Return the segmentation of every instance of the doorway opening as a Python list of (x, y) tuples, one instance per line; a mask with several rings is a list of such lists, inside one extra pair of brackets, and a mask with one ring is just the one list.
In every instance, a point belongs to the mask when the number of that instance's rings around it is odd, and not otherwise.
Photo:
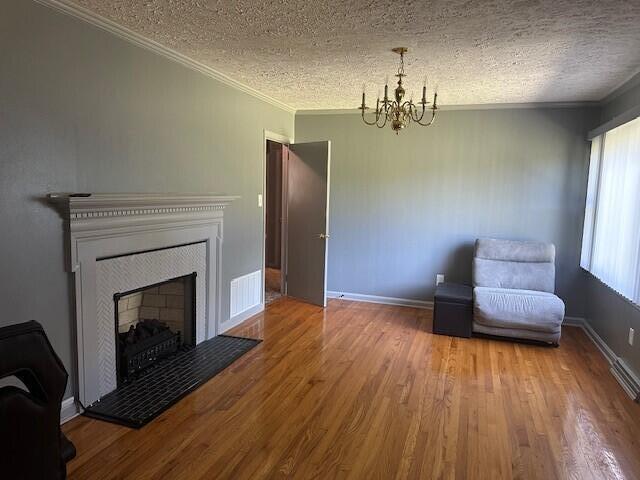
[(290, 297), (324, 307), (327, 301), (327, 251), (329, 219), (330, 141), (323, 141), (304, 143), (290, 143), (286, 137), (264, 130), (264, 176), (263, 193), (259, 194), (258, 205), (263, 208), (264, 217), (263, 284), (262, 292), (265, 305), (273, 302), (284, 296)]
[(284, 149), (283, 144), (267, 139), (266, 149), (265, 194), (265, 265), (264, 300), (267, 305), (286, 294), (285, 275), (286, 268), (285, 264), (284, 233), (284, 220), (286, 208), (284, 173), (284, 163), (283, 159)]

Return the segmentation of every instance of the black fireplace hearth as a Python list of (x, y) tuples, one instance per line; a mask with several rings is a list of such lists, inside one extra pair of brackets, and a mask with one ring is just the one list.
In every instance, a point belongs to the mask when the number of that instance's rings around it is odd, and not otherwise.
[(84, 415), (94, 418), (139, 429), (186, 395), (219, 373), (243, 355), (259, 344), (260, 340), (221, 335), (205, 341), (192, 348), (179, 350), (176, 354), (160, 360), (132, 377), (130, 381), (119, 385), (117, 389), (86, 408)]

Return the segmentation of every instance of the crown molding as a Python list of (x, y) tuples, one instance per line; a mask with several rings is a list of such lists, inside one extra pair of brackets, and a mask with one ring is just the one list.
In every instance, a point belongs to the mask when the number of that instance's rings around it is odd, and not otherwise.
[[(527, 109), (571, 108), (592, 108), (601, 106), (601, 102), (589, 101), (582, 102), (544, 102), (522, 103), (508, 103), (445, 105), (438, 106), (438, 111), (458, 111), (481, 110)], [(304, 109), (296, 111), (296, 115), (337, 115), (354, 114), (361, 115), (361, 110), (357, 108), (352, 109)]]
[(640, 70), (638, 70), (624, 81), (615, 87), (606, 95), (600, 100), (600, 104), (604, 105), (608, 103), (623, 94), (635, 87), (640, 85)]
[(226, 85), (248, 94), (256, 98), (295, 115), (296, 109), (289, 105), (242, 83), (206, 65), (116, 23), (86, 8), (73, 4), (66, 0), (33, 0), (37, 3), (81, 20), (110, 33), (134, 45), (144, 48), (216, 80)]
[(360, 109), (356, 108), (351, 109), (300, 109), (296, 111), (296, 115), (337, 115), (356, 114), (360, 115), (361, 113)]
[[(67, 15), (74, 17), (110, 33), (130, 43), (153, 52), (198, 72), (274, 106), (290, 113), (302, 115), (317, 115), (360, 114), (359, 109), (298, 109), (286, 103), (276, 99), (236, 80), (221, 72), (114, 22), (86, 8), (73, 4), (68, 0), (32, 0), (37, 3)], [(439, 110), (485, 110), (502, 109), (599, 107), (640, 84), (640, 70), (614, 88), (599, 101), (573, 102), (552, 102), (483, 104), (441, 105)]]
[(627, 110), (621, 114), (614, 117), (610, 120), (592, 130), (587, 133), (587, 139), (591, 140), (598, 136), (635, 119), (640, 117), (640, 105), (638, 105)]
[(574, 102), (539, 102), (517, 103), (503, 103), (481, 104), (444, 105), (438, 106), (438, 109), (446, 111), (449, 110), (453, 111), (458, 110), (492, 110), (515, 109), (540, 109), (563, 108), (595, 108), (600, 107), (600, 103), (596, 101), (578, 101)]

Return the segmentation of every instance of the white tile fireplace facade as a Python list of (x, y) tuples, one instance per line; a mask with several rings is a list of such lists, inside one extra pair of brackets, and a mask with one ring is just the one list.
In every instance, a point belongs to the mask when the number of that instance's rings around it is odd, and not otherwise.
[[(129, 291), (159, 283), (178, 277), (189, 275), (195, 272), (196, 306), (195, 310), (196, 344), (216, 334), (215, 324), (207, 328), (206, 303), (207, 297), (206, 286), (208, 282), (207, 275), (207, 242), (198, 243), (106, 259), (97, 261), (96, 280), (97, 312), (96, 311), (99, 379), (99, 394), (102, 396), (114, 390), (117, 386), (115, 332), (115, 307), (114, 294)], [(207, 336), (207, 331), (214, 334)]]
[(206, 195), (157, 195), (93, 194), (88, 196), (56, 195), (49, 197), (60, 205), (67, 225), (68, 245), (68, 267), (75, 275), (75, 289), (78, 354), (78, 396), (83, 405), (89, 405), (117, 387), (115, 332), (115, 307), (114, 294), (134, 290), (195, 272), (196, 306), (195, 310), (196, 344), (219, 333), (220, 307), (220, 261), (223, 236), (223, 208), (237, 197)]

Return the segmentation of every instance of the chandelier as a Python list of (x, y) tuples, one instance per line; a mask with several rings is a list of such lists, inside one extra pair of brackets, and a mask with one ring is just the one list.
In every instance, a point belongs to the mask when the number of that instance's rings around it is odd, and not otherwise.
[[(370, 108), (366, 106), (364, 88), (362, 95), (362, 103), (359, 109), (362, 110), (362, 118), (365, 124), (382, 128), (390, 121), (392, 130), (398, 134), (400, 130), (408, 126), (412, 121), (422, 126), (428, 126), (432, 125), (435, 119), (437, 107), (436, 103), (437, 97), (437, 92), (433, 96), (433, 103), (427, 108), (428, 103), (426, 100), (426, 80), (423, 87), (421, 100), (416, 106), (411, 98), (409, 101), (404, 100), (405, 94), (405, 90), (403, 86), (403, 79), (406, 75), (404, 72), (404, 54), (409, 50), (404, 47), (398, 47), (391, 50), (400, 55), (400, 65), (397, 73), (398, 81), (395, 90), (394, 100), (390, 100), (388, 96), (388, 81), (386, 82), (384, 90), (384, 99), (381, 101), (378, 94), (375, 111), (375, 121), (372, 116), (370, 121), (366, 120), (365, 113)], [(431, 112), (429, 122), (422, 123), (426, 113), (429, 109)]]

